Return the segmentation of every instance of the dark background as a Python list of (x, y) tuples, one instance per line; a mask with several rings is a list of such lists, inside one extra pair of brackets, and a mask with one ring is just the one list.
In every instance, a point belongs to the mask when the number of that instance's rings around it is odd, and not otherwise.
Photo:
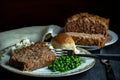
[[(113, 26), (118, 26), (119, 25), (119, 21), (118, 15), (119, 17), (117, 2), (112, 1), (108, 1), (104, 0), (105, 1), (99, 0), (101, 1), (95, 0), (1, 0), (0, 3), (0, 31), (4, 31), (12, 29), (20, 28), (21, 27), (34, 26), (39, 25), (37, 26), (44, 25), (55, 24), (60, 26), (63, 27), (64, 27), (65, 23), (67, 18), (72, 15), (81, 12), (88, 12), (94, 14), (96, 14), (103, 17), (110, 18), (110, 29), (115, 29)], [(112, 26), (111, 25), (112, 23)], [(117, 29), (117, 27), (116, 28)]]

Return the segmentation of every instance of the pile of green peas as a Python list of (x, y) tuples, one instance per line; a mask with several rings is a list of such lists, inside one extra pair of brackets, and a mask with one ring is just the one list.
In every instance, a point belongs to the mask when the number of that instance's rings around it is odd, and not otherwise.
[(54, 72), (58, 71), (63, 72), (71, 70), (77, 67), (81, 64), (81, 60), (80, 57), (76, 56), (73, 56), (63, 55), (59, 57), (55, 59), (55, 60), (53, 64), (48, 66), (48, 68)]

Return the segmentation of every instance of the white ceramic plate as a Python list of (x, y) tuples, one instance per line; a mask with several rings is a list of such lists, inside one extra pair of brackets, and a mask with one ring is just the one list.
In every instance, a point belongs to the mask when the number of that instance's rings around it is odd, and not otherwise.
[(118, 35), (114, 32), (110, 30), (108, 30), (109, 38), (108, 36), (109, 39), (107, 43), (104, 45), (107, 46), (113, 44), (118, 40)]
[[(82, 62), (80, 66), (72, 70), (65, 72), (53, 72), (48, 69), (48, 67), (41, 68), (33, 71), (22, 71), (13, 67), (8, 64), (8, 63), (10, 56), (10, 48), (6, 49), (0, 53), (1, 54), (0, 59), (0, 65), (4, 68), (10, 71), (18, 74), (30, 76), (39, 77), (60, 77), (73, 75), (77, 74), (82, 73), (90, 69), (94, 66), (95, 62), (95, 59), (91, 58), (87, 58), (87, 57), (82, 58)], [(78, 53), (87, 54), (91, 54), (91, 53), (83, 49), (79, 48)]]
[[(105, 46), (107, 46), (115, 43), (118, 39), (118, 35), (114, 32), (112, 30), (108, 30), (109, 37), (107, 38), (109, 39), (108, 42), (106, 42)], [(99, 47), (93, 46), (86, 46), (76, 45), (77, 47), (81, 47), (88, 50), (94, 50), (99, 49)]]

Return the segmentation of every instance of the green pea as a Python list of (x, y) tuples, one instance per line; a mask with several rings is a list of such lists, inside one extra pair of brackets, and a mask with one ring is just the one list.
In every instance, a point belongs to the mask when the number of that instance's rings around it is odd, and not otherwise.
[(58, 71), (54, 68), (51, 70), (54, 72)]
[(48, 66), (48, 68), (55, 72), (55, 71), (59, 71), (63, 72), (66, 71), (71, 70), (77, 67), (81, 64), (80, 58), (77, 56), (70, 56), (65, 55), (61, 56), (57, 58), (56, 59), (53, 64)]

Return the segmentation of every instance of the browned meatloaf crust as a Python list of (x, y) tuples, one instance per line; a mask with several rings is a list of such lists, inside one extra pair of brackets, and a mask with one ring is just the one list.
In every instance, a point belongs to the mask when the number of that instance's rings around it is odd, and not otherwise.
[(103, 35), (99, 34), (89, 34), (83, 33), (71, 32), (67, 32), (65, 33), (72, 36), (72, 37), (75, 42), (75, 44), (80, 45), (89, 46), (93, 46), (104, 47), (106, 42), (106, 39)]
[(109, 19), (101, 17), (100, 16), (87, 13), (78, 13), (80, 14), (76, 14), (68, 18), (66, 23), (64, 27), (64, 31), (67, 32), (78, 32), (82, 33), (95, 34), (103, 34), (106, 38), (108, 34), (107, 30), (108, 32), (109, 24)]
[(52, 64), (55, 59), (55, 55), (44, 42), (38, 42), (28, 47), (22, 49), (12, 54), (10, 57), (9, 63), (10, 65), (15, 67), (23, 71), (29, 71), (44, 67), (49, 65)]

